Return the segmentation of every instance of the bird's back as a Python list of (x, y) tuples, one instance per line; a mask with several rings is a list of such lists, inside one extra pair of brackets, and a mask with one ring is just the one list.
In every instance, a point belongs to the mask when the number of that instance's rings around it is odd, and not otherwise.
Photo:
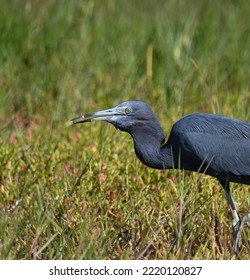
[(182, 118), (175, 123), (172, 129), (168, 140), (166, 146), (171, 148), (173, 152), (174, 163), (182, 168), (189, 170), (203, 172), (223, 180), (227, 180), (246, 184), (250, 184), (250, 123), (245, 122), (218, 115), (210, 114), (191, 114)]

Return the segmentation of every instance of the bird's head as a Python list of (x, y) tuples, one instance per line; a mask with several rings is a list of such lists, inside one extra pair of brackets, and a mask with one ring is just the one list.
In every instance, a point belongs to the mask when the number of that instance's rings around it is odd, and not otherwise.
[(113, 108), (105, 110), (95, 112), (82, 115), (72, 119), (69, 124), (76, 124), (97, 121), (106, 121), (112, 124), (117, 128), (123, 131), (131, 133), (135, 129), (142, 126), (152, 122), (155, 124), (159, 122), (158, 121), (155, 115), (149, 106), (144, 102), (136, 100), (124, 102)]
[(157, 118), (149, 106), (145, 103), (141, 101), (136, 100), (134, 101), (130, 101), (124, 102), (113, 108), (96, 112), (85, 114), (75, 118), (70, 121), (70, 124), (76, 124), (97, 121), (106, 121), (112, 124), (117, 128), (122, 131), (128, 132), (132, 137), (134, 141), (135, 152), (138, 157), (145, 165), (156, 168), (162, 169), (164, 160), (160, 150), (160, 148), (164, 142), (165, 136)]

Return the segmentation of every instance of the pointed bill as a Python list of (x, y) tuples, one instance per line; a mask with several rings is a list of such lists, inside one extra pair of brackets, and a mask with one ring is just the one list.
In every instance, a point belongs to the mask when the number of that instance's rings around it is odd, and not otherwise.
[(96, 112), (85, 114), (74, 118), (65, 124), (69, 126), (70, 125), (81, 123), (83, 123), (95, 121), (111, 121), (113, 117), (118, 116), (125, 115), (123, 107), (117, 107), (113, 108)]

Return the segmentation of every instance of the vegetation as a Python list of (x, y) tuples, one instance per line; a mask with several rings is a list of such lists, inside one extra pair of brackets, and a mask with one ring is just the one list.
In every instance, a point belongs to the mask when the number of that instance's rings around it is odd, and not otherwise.
[[(193, 112), (205, 112), (218, 113), (244, 120), (250, 121), (249, 63), (250, 59), (250, 11), (249, 1), (201, 1), (161, 0), (129, 1), (110, 0), (26, 1), (2, 0), (0, 6), (0, 143), (0, 259), (135, 259), (143, 256), (150, 259), (250, 259), (250, 231), (245, 227), (240, 253), (235, 256), (231, 250), (231, 213), (223, 191), (216, 180), (205, 175), (173, 170), (164, 172), (146, 168), (134, 155), (132, 141), (129, 135), (116, 130), (110, 125), (102, 123), (87, 124), (73, 127), (66, 127), (65, 122), (79, 114), (112, 107), (123, 101), (137, 99), (146, 101), (155, 111), (167, 135), (174, 121), (183, 115)], [(234, 184), (233, 195), (241, 215), (249, 211), (250, 199), (249, 187)]]

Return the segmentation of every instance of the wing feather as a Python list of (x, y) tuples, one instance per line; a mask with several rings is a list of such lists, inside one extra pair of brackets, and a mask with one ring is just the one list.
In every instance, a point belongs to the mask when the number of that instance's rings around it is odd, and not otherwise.
[(186, 169), (190, 169), (196, 171), (198, 167), (202, 165), (207, 168), (207, 173), (218, 178), (228, 176), (233, 181), (238, 181), (243, 177), (247, 177), (246, 181), (250, 181), (250, 124), (245, 122), (217, 115), (207, 114), (194, 114), (184, 117), (174, 124), (169, 139), (169, 143), (177, 149), (181, 148), (181, 154), (183, 161), (183, 167)]

